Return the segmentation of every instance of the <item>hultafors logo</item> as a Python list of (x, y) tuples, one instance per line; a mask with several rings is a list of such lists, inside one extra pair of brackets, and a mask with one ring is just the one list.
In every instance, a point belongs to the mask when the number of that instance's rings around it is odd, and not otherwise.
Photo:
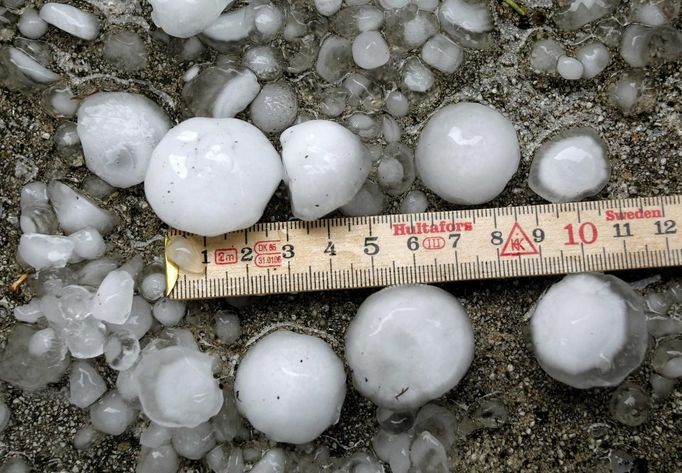
[(412, 225), (401, 223), (393, 224), (393, 236), (431, 234), (443, 233), (464, 232), (472, 231), (474, 227), (473, 222), (455, 222), (442, 220), (437, 223), (423, 222), (416, 222)]

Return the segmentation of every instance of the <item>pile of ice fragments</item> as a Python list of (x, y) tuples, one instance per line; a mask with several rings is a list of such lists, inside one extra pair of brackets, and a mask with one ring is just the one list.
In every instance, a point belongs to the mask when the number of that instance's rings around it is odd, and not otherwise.
[[(431, 402), (453, 389), (465, 375), (474, 356), (474, 334), (466, 312), (455, 298), (439, 288), (416, 285), (383, 289), (365, 300), (346, 333), (345, 358), (356, 390), (376, 404), (379, 429), (372, 442), (373, 451), (333, 458), (326, 446), (312, 442), (339, 419), (347, 388), (344, 362), (320, 337), (280, 330), (269, 333), (248, 347), (229, 386), (221, 387), (214, 376), (221, 361), (200, 351), (190, 330), (176, 327), (187, 313), (185, 303), (166, 299), (163, 268), (136, 256), (124, 262), (111, 253), (107, 235), (119, 225), (116, 216), (97, 202), (116, 190), (143, 184), (148, 202), (162, 222), (207, 237), (245, 228), (257, 222), (283, 179), (289, 192), (293, 217), (312, 221), (338, 210), (349, 216), (381, 214), (389, 199), (399, 198), (402, 213), (424, 212), (429, 206), (425, 193), (412, 188), (416, 178), (445, 201), (462, 205), (484, 204), (499, 195), (517, 171), (521, 154), (514, 124), (489, 105), (464, 102), (440, 106), (425, 123), (414, 149), (402, 140), (401, 120), (441, 80), (465, 67), (468, 50), (490, 48), (495, 42), (494, 20), (487, 2), (474, 0), (317, 0), (309, 2), (206, 0), (149, 1), (156, 30), (149, 34), (187, 62), (182, 97), (190, 118), (175, 124), (157, 102), (124, 90), (77, 97), (67, 77), (56, 72), (49, 45), (39, 39), (52, 27), (85, 41), (103, 40), (103, 58), (124, 72), (143, 70), (148, 62), (145, 39), (132, 30), (102, 28), (99, 16), (67, 4), (47, 3), (38, 10), (23, 0), (6, 0), (0, 10), (1, 34), (17, 34), (11, 45), (0, 46), (0, 85), (25, 94), (41, 93), (45, 111), (64, 121), (54, 137), (59, 154), (67, 157), (81, 154), (93, 176), (83, 183), (84, 194), (65, 181), (33, 182), (22, 188), (18, 261), (31, 273), (26, 284), (34, 298), (13, 310), (17, 322), (0, 357), (0, 379), (31, 393), (68, 376), (70, 403), (90, 412), (90, 420), (73, 439), (76, 449), (89, 449), (101, 434), (116, 436), (143, 422), (138, 473), (178, 471), (181, 457), (204, 461), (216, 473), (308, 471), (382, 472), (387, 463), (393, 472), (448, 472), (456, 437), (503, 424), (508, 416), (502, 403), (488, 398), (458, 423), (454, 413)], [(633, 426), (645, 422), (651, 398), (662, 403), (682, 374), (682, 290), (678, 285), (645, 298), (613, 275), (571, 275), (550, 288), (533, 308), (530, 320), (533, 347), (540, 365), (552, 377), (575, 388), (616, 387), (610, 407), (615, 419)], [(529, 48), (528, 64), (534, 71), (573, 80), (592, 80), (608, 68), (617, 52), (629, 67), (609, 88), (610, 100), (626, 114), (646, 110), (646, 86), (641, 70), (651, 64), (675, 60), (682, 53), (682, 34), (671, 25), (681, 10), (676, 0), (633, 0), (626, 22), (611, 16), (617, 0), (563, 0), (552, 19), (560, 31), (582, 33), (587, 25), (593, 33), (570, 51), (555, 39), (539, 36)], [(601, 192), (610, 178), (608, 147), (596, 129), (575, 127), (550, 137), (536, 151), (528, 180), (530, 188), (549, 202), (576, 201)], [(311, 73), (322, 82), (317, 110), (299, 110), (295, 83)], [(198, 252), (187, 239), (173, 240), (169, 257), (187, 271), (203, 271)], [(622, 381), (642, 364), (652, 336), (656, 338), (650, 396), (642, 387)], [(241, 336), (238, 316), (226, 310), (215, 315), (215, 334), (228, 346)], [(270, 440), (296, 445), (261, 450), (253, 446), (246, 421)], [(115, 386), (107, 386), (94, 359), (100, 357), (117, 373)], [(208, 49), (219, 52), (213, 64), (192, 63)], [(11, 422), (9, 408), (0, 402), (0, 432)], [(27, 463), (16, 457), (4, 466), (27, 472)]]

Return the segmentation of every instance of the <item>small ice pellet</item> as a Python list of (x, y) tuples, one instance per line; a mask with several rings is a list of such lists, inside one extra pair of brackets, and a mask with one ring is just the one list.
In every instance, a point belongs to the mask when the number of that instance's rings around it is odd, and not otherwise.
[(425, 212), (428, 207), (428, 201), (427, 196), (423, 192), (418, 190), (414, 190), (407, 193), (403, 199), (400, 204), (400, 213), (410, 214), (411, 213), (421, 213)]
[(315, 0), (314, 2), (316, 10), (323, 16), (332, 16), (340, 10), (342, 4), (342, 0)]
[(383, 157), (378, 166), (377, 175), (379, 185), (385, 188), (391, 188), (399, 185), (402, 181), (404, 174), (403, 166), (397, 159), (390, 157)]
[(427, 41), (423, 46), (421, 52), (421, 57), (424, 62), (434, 68), (444, 73), (454, 73), (462, 63), (464, 58), (464, 54), (463, 49), (446, 36), (442, 34), (436, 34)]
[(214, 324), (215, 333), (222, 342), (229, 345), (235, 342), (240, 337), (242, 332), (239, 317), (233, 312), (225, 310), (216, 312)]
[(145, 447), (153, 448), (157, 448), (163, 445), (170, 444), (171, 438), (171, 430), (165, 427), (158, 425), (153, 422), (150, 422), (149, 426), (143, 431), (140, 437), (140, 444)]
[(126, 322), (130, 315), (132, 307), (134, 288), (134, 282), (130, 274), (124, 271), (116, 270), (109, 273), (104, 279), (100, 285), (94, 297), (91, 310), (92, 316), (99, 320), (109, 323), (116, 324), (122, 324)]
[(277, 133), (282, 131), (293, 123), (298, 112), (298, 102), (295, 92), (289, 85), (276, 83), (274, 84), (267, 84), (263, 87), (258, 95), (250, 105), (250, 116), (252, 121), (255, 126), (265, 133)]
[(349, 203), (341, 207), (340, 210), (343, 214), (351, 217), (358, 216), (380, 215), (385, 207), (385, 196), (377, 183), (367, 181)]
[(184, 316), (186, 311), (186, 303), (183, 301), (177, 301), (166, 298), (162, 298), (154, 304), (152, 311), (153, 315), (159, 322), (165, 326), (173, 326), (180, 322)]
[(107, 35), (104, 43), (103, 56), (107, 61), (121, 70), (132, 72), (140, 70), (145, 68), (147, 64), (147, 56), (148, 56), (144, 42), (140, 36), (132, 31), (124, 30)]
[(564, 55), (558, 58), (557, 67), (558, 72), (564, 79), (569, 80), (577, 80), (583, 78), (584, 67), (582, 63), (577, 59), (569, 57)]
[(147, 301), (153, 302), (163, 297), (166, 287), (165, 275), (160, 272), (154, 272), (149, 274), (142, 279), (140, 290), (142, 295)]
[(393, 117), (389, 115), (384, 115), (382, 118), (382, 133), (384, 140), (388, 143), (392, 143), (399, 142), (401, 137), (401, 128), (397, 121)]
[(106, 434), (116, 436), (122, 434), (133, 422), (137, 416), (135, 409), (126, 403), (126, 402), (116, 390), (112, 390), (90, 407), (90, 421), (95, 429)]
[(254, 73), (258, 79), (267, 81), (276, 79), (281, 76), (283, 69), (279, 55), (271, 46), (257, 46), (248, 49), (244, 55), (243, 64)]
[(71, 117), (75, 115), (80, 103), (80, 99), (75, 96), (70, 88), (57, 84), (46, 89), (43, 93), (43, 104), (48, 112), (57, 118)]
[(132, 367), (138, 359), (140, 352), (140, 345), (138, 339), (132, 332), (122, 330), (113, 332), (109, 335), (104, 347), (104, 353), (107, 364), (113, 369), (119, 371), (123, 371)]
[(106, 391), (106, 384), (104, 380), (95, 368), (90, 363), (83, 361), (76, 361), (71, 366), (71, 371), (69, 377), (70, 403), (83, 409), (89, 406), (102, 396)]
[(19, 30), (23, 36), (32, 39), (36, 39), (41, 37), (47, 32), (48, 24), (42, 19), (40, 17), (37, 11), (31, 7), (27, 7), (21, 15), (18, 25)]
[(346, 107), (348, 92), (345, 88), (339, 87), (332, 87), (323, 92), (320, 107), (321, 113), (332, 118), (342, 114)]
[(95, 228), (87, 227), (71, 234), (67, 237), (74, 243), (74, 254), (83, 259), (92, 260), (100, 257), (104, 255), (106, 251), (106, 245), (100, 233)]
[(47, 355), (51, 352), (59, 352), (58, 356), (63, 357), (66, 353), (66, 348), (63, 341), (53, 328), (49, 327), (44, 329), (39, 330), (32, 335), (29, 341), (28, 350), (31, 355), (38, 357)]
[(136, 469), (136, 473), (177, 473), (179, 466), (179, 460), (177, 454), (171, 445), (163, 445), (156, 448), (142, 448), (138, 461)]
[(74, 448), (77, 450), (86, 450), (92, 446), (95, 442), (99, 433), (93, 428), (91, 424), (87, 424), (80, 429), (79, 429), (74, 437), (73, 442)]
[(401, 117), (405, 116), (408, 112), (409, 108), (409, 102), (406, 96), (401, 92), (396, 90), (390, 92), (387, 96), (385, 100), (385, 106), (388, 113), (395, 117)]
[(370, 70), (375, 69), (386, 64), (390, 58), (390, 51), (388, 45), (379, 31), (368, 31), (359, 34), (353, 41), (352, 46), (352, 52), (355, 63), (361, 68)]
[(93, 14), (67, 4), (57, 3), (45, 3), (40, 10), (39, 15), (42, 20), (68, 33), (79, 38), (90, 41), (96, 39), (99, 34), (100, 26), (98, 18)]
[(177, 235), (170, 238), (166, 246), (166, 254), (170, 262), (175, 264), (183, 271), (194, 273), (203, 273), (205, 268), (202, 256), (197, 245), (194, 241), (182, 236)]
[(403, 80), (403, 83), (409, 90), (422, 93), (428, 91), (433, 85), (435, 80), (432, 72), (416, 57), (412, 57), (407, 59), (401, 71)]
[(205, 422), (193, 428), (183, 427), (172, 430), (172, 444), (175, 451), (182, 457), (192, 460), (200, 460), (215, 446), (216, 442), (213, 432), (213, 428), (211, 422)]
[(539, 72), (547, 72), (552, 73), (557, 71), (557, 65), (559, 58), (565, 55), (565, 49), (559, 42), (553, 39), (543, 39), (536, 42), (533, 46), (530, 56), (530, 64), (532, 69)]
[(256, 30), (259, 34), (261, 40), (265, 41), (273, 39), (282, 28), (284, 19), (282, 11), (279, 7), (271, 3), (267, 3), (252, 7), (255, 13), (254, 18), (254, 25)]
[(576, 52), (576, 57), (583, 65), (584, 69), (583, 74), (583, 78), (590, 79), (595, 77), (601, 73), (609, 64), (611, 57), (609, 50), (603, 43), (597, 42), (592, 42), (580, 47)]

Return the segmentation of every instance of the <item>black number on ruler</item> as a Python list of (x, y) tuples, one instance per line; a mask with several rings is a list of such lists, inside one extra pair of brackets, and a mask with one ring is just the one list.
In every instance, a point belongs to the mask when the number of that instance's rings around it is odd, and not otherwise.
[(453, 241), (452, 246), (452, 248), (457, 248), (458, 241), (460, 240), (461, 234), (459, 233), (452, 233), (454, 234), (449, 234), (449, 240), (451, 240)]
[(242, 254), (241, 260), (246, 262), (254, 260), (253, 259), (253, 254), (252, 256), (253, 251), (252, 248), (248, 247), (243, 247), (241, 250), (241, 256)]
[(665, 221), (655, 221), (655, 225), (657, 229), (656, 233), (657, 235), (670, 234), (677, 234), (676, 223), (674, 220), (667, 220)]
[(203, 256), (203, 264), (207, 264), (209, 263), (208, 256), (208, 250), (204, 250), (201, 252)]
[(282, 254), (283, 258), (288, 259), (295, 257), (294, 246), (290, 244), (286, 244), (282, 246), (283, 253)]
[(369, 237), (365, 237), (364, 248), (364, 252), (366, 255), (373, 256), (379, 253), (380, 249), (379, 245), (374, 242), (378, 241), (378, 237), (374, 236)]
[(500, 231), (493, 231), (491, 234), (491, 243), (494, 245), (500, 245), (503, 243), (503, 239), (502, 232)]
[(407, 243), (407, 248), (412, 251), (416, 251), (418, 250), (420, 246), (418, 237), (414, 236), (408, 238)]
[(325, 250), (324, 249), (324, 253), (331, 255), (329, 256), (334, 256), (337, 254), (335, 248), (334, 243), (330, 241), (329, 241)]
[(543, 242), (545, 238), (545, 232), (540, 228), (535, 228), (532, 233), (534, 242), (539, 243)]
[(614, 224), (613, 227), (615, 230), (615, 238), (619, 238), (630, 237), (632, 236), (631, 227), (630, 223), (626, 223), (622, 224)]

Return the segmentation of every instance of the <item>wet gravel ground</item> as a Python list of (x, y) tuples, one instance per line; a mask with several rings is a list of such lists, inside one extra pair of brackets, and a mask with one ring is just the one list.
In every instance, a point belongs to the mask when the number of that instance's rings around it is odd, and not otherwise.
[[(679, 387), (667, 401), (653, 406), (649, 421), (640, 427), (627, 427), (612, 420), (608, 411), (609, 390), (576, 391), (551, 380), (537, 365), (527, 345), (524, 315), (535, 300), (557, 277), (442, 285), (463, 302), (473, 322), (477, 349), (472, 367), (460, 385), (440, 401), (461, 417), (484, 396), (499, 398), (509, 408), (509, 421), (499, 429), (479, 431), (457, 441), (452, 471), (471, 472), (607, 472), (610, 451), (620, 448), (637, 458), (637, 471), (664, 473), (682, 472), (682, 392)], [(533, 151), (550, 133), (574, 125), (595, 127), (608, 143), (613, 170), (611, 181), (598, 199), (682, 193), (682, 119), (682, 72), (678, 63), (646, 69), (652, 95), (648, 112), (627, 118), (606, 103), (606, 85), (626, 68), (618, 56), (598, 79), (573, 83), (532, 73), (526, 65), (530, 39), (552, 32), (549, 0), (526, 1), (534, 13), (530, 22), (499, 3), (491, 1), (498, 30), (496, 46), (491, 51), (470, 53), (456, 75), (439, 78), (436, 86), (403, 121), (405, 141), (413, 144), (426, 117), (441, 104), (469, 100), (491, 104), (512, 120), (518, 131), (523, 157), (521, 167), (505, 192), (488, 206), (518, 205), (542, 202), (527, 188), (526, 179)], [(6, 288), (22, 271), (13, 258), (20, 234), (17, 227), (20, 188), (30, 180), (59, 178), (79, 188), (88, 173), (80, 157), (61, 158), (55, 151), (53, 136), (60, 121), (44, 113), (39, 92), (25, 96), (0, 87), (0, 346), (4, 345), (13, 324), (12, 308), (29, 300), (30, 294), (11, 295)], [(39, 472), (134, 472), (142, 423), (118, 438), (102, 438), (90, 451), (78, 452), (72, 446), (73, 435), (87, 420), (87, 412), (68, 405), (68, 386), (63, 382), (40, 393), (26, 394), (0, 383), (0, 397), (12, 410), (12, 424), (0, 435), (0, 459), (12, 454), (24, 455)], [(71, 79), (75, 93), (83, 95), (102, 90), (125, 90), (144, 94), (158, 102), (176, 122), (186, 116), (180, 95), (182, 74), (191, 63), (181, 63), (169, 45), (153, 40), (143, 26), (149, 22), (149, 11), (136, 0), (72, 2), (106, 18), (104, 32), (114, 31), (124, 19), (145, 38), (149, 54), (148, 66), (138, 73), (122, 73), (102, 60), (102, 39), (87, 44), (51, 28), (43, 39), (53, 45), (54, 70)], [(223, 301), (193, 303), (183, 324), (193, 330), (203, 350), (218, 354), (224, 362), (220, 380), (229, 385), (232, 369), (249, 340), (278, 324), (304, 331), (322, 331), (340, 355), (345, 328), (370, 290), (261, 297), (239, 311), (245, 333), (233, 347), (222, 346), (211, 329), (211, 313), (227, 304)], [(122, 221), (110, 239), (114, 251), (125, 257), (141, 252), (149, 264), (160, 257), (163, 227), (145, 202), (141, 186), (113, 193), (102, 205), (116, 212)], [(350, 388), (340, 422), (320, 439), (339, 455), (367, 448), (376, 427), (373, 407)], [(313, 72), (296, 80), (301, 110), (315, 114), (322, 86)], [(682, 279), (679, 269), (629, 272), (619, 275), (629, 282), (660, 273), (663, 280), (647, 290), (655, 290)], [(290, 218), (285, 191), (278, 192), (263, 219), (278, 220)], [(630, 378), (644, 386), (651, 371), (648, 361)], [(583, 39), (578, 34), (557, 35), (569, 49)], [(430, 210), (451, 209), (449, 205), (429, 193)], [(184, 462), (182, 472), (206, 471), (206, 467), (196, 462)], [(3, 45), (13, 42), (12, 30), (0, 34)], [(211, 62), (216, 54), (207, 50), (197, 62)], [(115, 378), (105, 366), (99, 367), (112, 387)], [(267, 442), (256, 437), (253, 442), (264, 447)], [(397, 199), (387, 211), (397, 212)]]

